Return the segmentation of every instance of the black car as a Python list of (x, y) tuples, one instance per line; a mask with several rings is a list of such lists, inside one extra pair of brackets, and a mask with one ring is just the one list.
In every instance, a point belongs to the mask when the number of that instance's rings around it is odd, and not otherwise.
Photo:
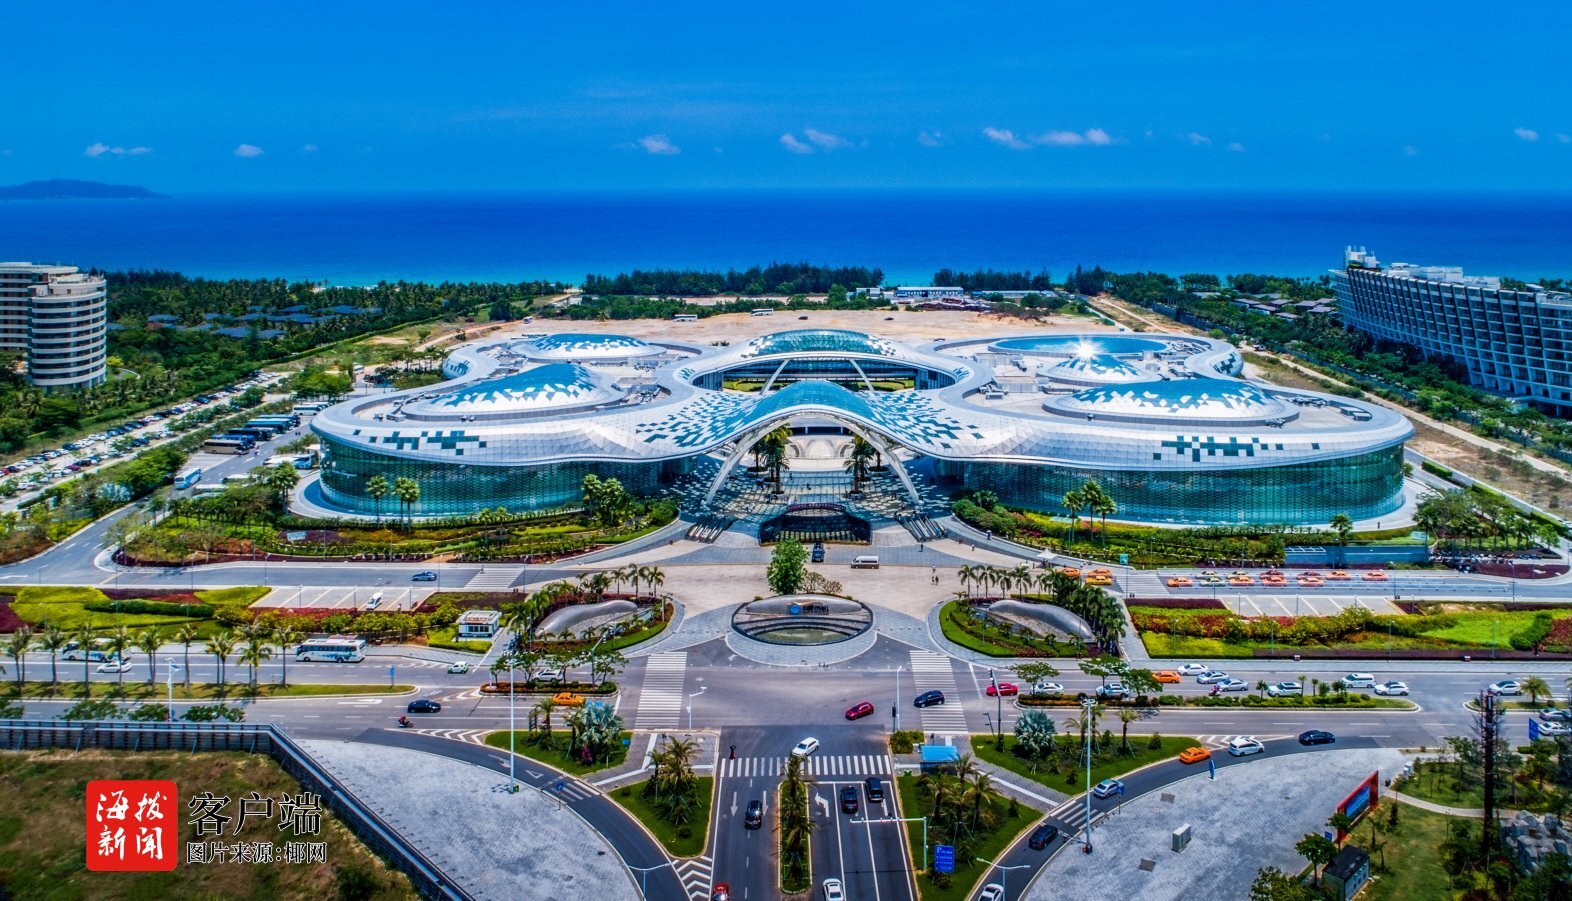
[(816, 542), (813, 546), (811, 552), (811, 562), (816, 563), (820, 563), (824, 562), (825, 554), (825, 550), (824, 545), (820, 542)]
[(1034, 850), (1043, 850), (1058, 837), (1059, 831), (1056, 826), (1044, 823), (1033, 832), (1029, 839), (1029, 847)]
[(843, 812), (849, 814), (856, 814), (859, 809), (859, 792), (855, 785), (842, 787), (840, 795), (840, 805)]
[(1298, 738), (1299, 742), (1304, 745), (1329, 744), (1335, 742), (1335, 737), (1333, 733), (1322, 730), (1310, 730), (1300, 734)]
[(871, 777), (865, 780), (865, 790), (868, 802), (872, 804), (882, 804), (884, 797), (884, 792), (882, 784), (882, 780), (877, 777)]
[(441, 711), (441, 704), (437, 701), (426, 699), (420, 699), (410, 702), (407, 706), (407, 713), (436, 713)]
[(928, 706), (939, 705), (944, 704), (945, 700), (943, 693), (939, 690), (928, 690), (917, 695), (913, 700), (913, 706), (919, 708), (924, 708)]
[(745, 813), (744, 825), (747, 830), (758, 829), (762, 827), (762, 802), (758, 800), (753, 800), (748, 803)]

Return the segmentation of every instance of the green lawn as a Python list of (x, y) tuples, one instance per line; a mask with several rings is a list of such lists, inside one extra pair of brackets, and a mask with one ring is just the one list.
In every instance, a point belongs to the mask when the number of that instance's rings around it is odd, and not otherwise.
[[(515, 752), (521, 756), (536, 760), (575, 776), (579, 776), (618, 766), (626, 759), (629, 746), (620, 744), (612, 753), (610, 759), (585, 765), (575, 756), (569, 756), (566, 752), (571, 735), (568, 731), (554, 729), (552, 733), (554, 746), (548, 748), (539, 746), (539, 733), (519, 729), (511, 733), (506, 730), (489, 733), (485, 739), (487, 745), (503, 750), (508, 750), (511, 734)], [(632, 735), (631, 731), (624, 731), (621, 737), (631, 742)]]
[[(1071, 774), (1055, 775), (1042, 766), (1034, 773), (1029, 762), (1013, 753), (1015, 739), (1013, 735), (1005, 735), (1004, 751), (996, 751), (992, 734), (977, 734), (972, 736), (973, 753), (978, 758), (1058, 791), (1077, 794), (1084, 790), (1086, 776), (1084, 766), (1078, 765)], [(1132, 756), (1122, 756), (1112, 753), (1100, 754), (1094, 761), (1090, 779), (1094, 785), (1104, 779), (1117, 777), (1143, 766), (1173, 757), (1186, 748), (1199, 744), (1197, 739), (1180, 736), (1162, 736), (1160, 749), (1149, 749), (1149, 734), (1130, 735)], [(1118, 742), (1118, 734), (1115, 730), (1115, 748)]]
[[(677, 857), (691, 857), (701, 854), (707, 846), (707, 832), (713, 806), (713, 777), (696, 777), (695, 780), (701, 803), (694, 809), (690, 823), (685, 827), (675, 827), (664, 820), (656, 806), (641, 794), (647, 780), (616, 789), (610, 796), (642, 822), (657, 838), (670, 854)], [(688, 831), (686, 837), (682, 833), (684, 828)]]
[[(412, 691), (414, 686), (377, 684), (308, 684), (292, 683), (284, 687), (271, 683), (258, 684), (255, 693), (242, 674), (239, 679), (227, 682), (223, 689), (212, 683), (193, 683), (189, 689), (177, 681), (174, 687), (175, 701), (189, 700), (303, 697), (343, 695), (398, 694)], [(169, 696), (167, 684), (160, 679), (150, 688), (143, 669), (131, 671), (122, 686), (115, 682), (92, 682), (92, 697), (122, 697), (129, 700), (167, 701)], [(29, 681), (25, 683), (24, 698), (83, 698), (82, 681), (70, 679), (81, 674), (80, 664), (61, 664), (61, 683), (52, 687), (48, 681)], [(0, 693), (7, 697), (16, 698), (16, 684), (13, 679)], [(123, 687), (123, 695), (116, 690)]]
[[(1456, 765), (1431, 762), (1423, 762), (1417, 765), (1414, 774), (1396, 787), (1405, 795), (1447, 806), (1474, 809), (1483, 808), (1483, 793), (1481, 785), (1467, 777), (1458, 778)], [(1552, 798), (1531, 788), (1518, 785), (1515, 780), (1506, 780), (1499, 790), (1497, 804), (1507, 808), (1546, 812), (1553, 808)]]
[[(169, 626), (194, 621), (207, 633), (226, 630), (224, 626), (210, 619), (196, 619), (175, 614), (155, 613), (117, 613), (86, 610), (85, 604), (109, 600), (99, 588), (88, 586), (28, 586), (20, 589), (10, 608), (24, 621), (37, 625), (47, 619), (50, 623), (68, 631), (87, 625), (100, 629), (108, 629), (122, 625), (134, 630), (150, 626)], [(203, 603), (218, 608), (243, 608), (268, 593), (267, 587), (250, 586), (223, 589), (197, 590), (194, 595)]]
[[(994, 860), (1021, 832), (1035, 824), (1042, 812), (1023, 804), (1017, 804), (1015, 816), (1009, 815), (1010, 800), (992, 791), (988, 796), (990, 804), (1004, 815), (992, 833), (976, 846), (975, 857)], [(965, 901), (973, 896), (973, 888), (988, 866), (958, 859), (949, 887), (942, 887), (934, 882), (930, 873), (924, 873), (916, 879), (920, 900), (925, 901)], [(918, 797), (915, 777), (910, 771), (902, 773), (895, 781), (901, 806), (901, 815), (907, 817), (922, 816), (929, 812), (925, 799)], [(925, 853), (921, 845), (923, 830), (921, 822), (904, 824), (907, 831), (909, 849), (914, 866), (920, 871), (925, 869)]]
[[(1002, 630), (985, 626), (972, 620), (963, 611), (967, 605), (960, 601), (950, 601), (941, 609), (940, 618), (941, 629), (945, 638), (965, 648), (994, 657), (1004, 657), (1058, 655), (1062, 651), (1055, 643), (1017, 635), (1006, 635)], [(1065, 645), (1065, 652), (1069, 650), (1071, 646)]]
[(1511, 637), (1531, 624), (1538, 612), (1547, 612), (1554, 620), (1572, 616), (1572, 608), (1559, 610), (1539, 611), (1485, 611), (1474, 613), (1456, 614), (1456, 623), (1450, 626), (1425, 633), (1426, 637), (1472, 647), (1490, 647), (1493, 643), (1500, 647), (1509, 647)]
[(451, 626), (443, 628), (429, 628), (426, 634), (428, 647), (462, 651), (483, 654), (490, 648), (490, 642), (478, 640), (459, 640), (456, 636), (456, 627)]
[[(1385, 871), (1380, 871), (1381, 851), (1372, 856), (1372, 878), (1360, 896), (1367, 901), (1409, 901), (1413, 899), (1433, 899), (1452, 898), (1454, 893), (1449, 877), (1443, 868), (1439, 848), (1447, 836), (1449, 817), (1401, 803), (1398, 826), (1393, 831), (1383, 832)], [(1353, 832), (1350, 842), (1369, 851), (1369, 826), (1362, 822)], [(1383, 801), (1373, 813), (1384, 828), (1392, 801)]]
[(1185, 636), (1146, 631), (1139, 634), (1150, 656), (1164, 658), (1194, 658), (1203, 659), (1226, 658), (1250, 658), (1254, 656), (1252, 649), (1246, 646), (1231, 644), (1219, 639)]

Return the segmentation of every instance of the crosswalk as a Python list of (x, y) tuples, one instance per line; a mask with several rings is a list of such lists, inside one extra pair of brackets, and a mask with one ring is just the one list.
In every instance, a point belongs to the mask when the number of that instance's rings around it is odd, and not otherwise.
[(1232, 740), (1240, 738), (1253, 738), (1264, 743), (1289, 737), (1285, 735), (1251, 734), (1253, 735), (1203, 735), (1197, 736), (1198, 741), (1203, 745), (1216, 749), (1226, 747)]
[(910, 653), (913, 676), (917, 693), (937, 688), (944, 693), (945, 703), (920, 709), (923, 732), (956, 734), (967, 732), (967, 725), (951, 660), (948, 656), (934, 652), (914, 649)]
[(484, 746), (484, 737), (492, 730), (470, 729), (446, 729), (414, 728), (412, 729), (398, 729), (394, 731), (408, 731), (416, 734), (464, 742)]
[[(1081, 797), (1066, 802), (1051, 812), (1049, 817), (1068, 825), (1071, 830), (1079, 830), (1087, 823), (1085, 798)], [(1097, 810), (1093, 808), (1093, 817), (1097, 815)]]
[(465, 590), (504, 591), (511, 587), (523, 574), (526, 569), (522, 566), (504, 566), (488, 565), (473, 575), (464, 586)]
[[(861, 755), (811, 755), (804, 759), (804, 773), (816, 777), (833, 777), (842, 776), (863, 778), (875, 775), (886, 775), (892, 771), (892, 761), (888, 755), (865, 754)], [(784, 771), (788, 757), (783, 756), (773, 757), (748, 757), (733, 759), (722, 759), (719, 763), (719, 775), (723, 778), (779, 777)]]
[(674, 862), (673, 866), (686, 891), (690, 901), (705, 901), (710, 897), (713, 875), (713, 859), (707, 856), (681, 859)]
[(687, 651), (673, 651), (652, 654), (647, 659), (642, 689), (640, 693), (636, 720), (637, 728), (647, 730), (671, 730), (679, 728), (683, 702), (687, 660)]
[(560, 799), (570, 802), (584, 799), (599, 794), (596, 790), (584, 783), (569, 777), (562, 777), (542, 788), (548, 793)]

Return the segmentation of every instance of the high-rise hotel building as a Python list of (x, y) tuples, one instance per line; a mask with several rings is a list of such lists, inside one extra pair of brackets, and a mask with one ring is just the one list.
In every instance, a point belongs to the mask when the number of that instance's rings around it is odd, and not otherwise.
[(23, 350), (30, 383), (46, 390), (67, 390), (93, 386), (105, 381), (107, 318), (105, 279), (80, 272), (76, 267), (0, 261), (0, 348)]
[(1385, 267), (1363, 247), (1349, 247), (1345, 252), (1344, 268), (1331, 272), (1344, 323), (1376, 337), (1415, 346), (1426, 355), (1451, 358), (1465, 366), (1472, 385), (1534, 405), (1556, 416), (1572, 416), (1572, 295), (1530, 284), (1522, 289), (1503, 288), (1499, 277), (1465, 276), (1460, 267), (1395, 264)]

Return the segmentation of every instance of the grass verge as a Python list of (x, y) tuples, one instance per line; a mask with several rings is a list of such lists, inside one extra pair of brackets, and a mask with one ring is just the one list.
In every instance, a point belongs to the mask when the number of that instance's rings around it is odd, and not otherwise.
[[(1417, 764), (1413, 775), (1402, 780), (1395, 788), (1407, 796), (1451, 807), (1478, 809), (1483, 807), (1483, 787), (1456, 764), (1427, 761)], [(1555, 807), (1555, 798), (1528, 785), (1521, 785), (1514, 779), (1504, 779), (1498, 791), (1497, 802), (1500, 806), (1513, 809), (1524, 809), (1538, 813), (1548, 812)]]
[[(924, 871), (916, 880), (921, 901), (964, 901), (972, 897), (976, 882), (985, 873), (987, 865), (957, 857), (955, 871), (944, 885), (943, 875), (927, 871), (932, 861), (926, 858), (921, 844), (923, 832), (922, 823), (904, 823), (912, 860), (917, 869)], [(973, 857), (993, 860), (1026, 829), (1036, 822), (1041, 812), (1029, 806), (1015, 802), (997, 793), (987, 792), (987, 803), (1001, 813), (994, 829), (974, 846)], [(931, 813), (928, 801), (918, 794), (915, 775), (904, 772), (895, 780), (903, 817), (918, 817)]]
[[(292, 684), (281, 687), (276, 684), (259, 684), (254, 691), (250, 685), (231, 682), (222, 688), (213, 683), (197, 683), (187, 687), (178, 683), (173, 687), (176, 702), (184, 700), (241, 699), (354, 695), (397, 694), (412, 691), (413, 685), (326, 684)], [(122, 686), (113, 682), (91, 682), (91, 697), (132, 700), (167, 701), (170, 693), (162, 680), (151, 687), (146, 681), (128, 681)], [(82, 683), (63, 681), (56, 687), (47, 682), (27, 682), (22, 697), (34, 699), (75, 699), (83, 697)], [(13, 681), (4, 695), (16, 698), (16, 685)]]
[[(977, 758), (1055, 790), (1074, 794), (1084, 791), (1085, 769), (1079, 762), (1055, 774), (1040, 763), (1034, 773), (1031, 762), (1015, 754), (1015, 737), (1006, 734), (1003, 751), (996, 750), (993, 736), (989, 734), (971, 735), (973, 753)], [(1173, 757), (1186, 748), (1200, 744), (1195, 738), (1179, 736), (1161, 736), (1159, 748), (1149, 748), (1150, 734), (1130, 736), (1132, 754), (1128, 756), (1105, 752), (1094, 759), (1091, 775), (1092, 784), (1120, 776), (1146, 765)], [(1118, 739), (1116, 734), (1114, 741), (1117, 748)], [(1079, 761), (1078, 752), (1073, 759)]]
[(713, 777), (695, 777), (695, 789), (700, 803), (694, 808), (690, 822), (684, 826), (675, 826), (667, 821), (653, 801), (642, 794), (647, 780), (616, 789), (610, 796), (644, 824), (656, 837), (669, 853), (677, 857), (691, 857), (702, 853), (707, 845), (707, 831), (713, 805)]
[[(1451, 898), (1455, 892), (1444, 868), (1440, 848), (1447, 837), (1449, 817), (1405, 804), (1399, 804), (1399, 821), (1396, 827), (1387, 827), (1390, 806), (1395, 802), (1386, 800), (1371, 813), (1380, 819), (1380, 836), (1385, 848), (1372, 854), (1372, 878), (1360, 895), (1367, 901), (1406, 901), (1410, 899)], [(1351, 835), (1349, 842), (1370, 851), (1369, 827), (1362, 823)], [(1385, 868), (1380, 866), (1384, 856)]]
[[(586, 766), (578, 756), (568, 754), (567, 749), (571, 735), (567, 730), (552, 730), (552, 746), (542, 746), (540, 731), (515, 730), (512, 734), (507, 730), (489, 733), (485, 738), (486, 745), (505, 751), (509, 749), (510, 734), (514, 743), (513, 752), (521, 756), (540, 762), (576, 776), (580, 776), (617, 766), (625, 761), (629, 746), (620, 743), (613, 751), (609, 759), (594, 761)], [(632, 734), (629, 730), (621, 733), (623, 740), (631, 742)]]

